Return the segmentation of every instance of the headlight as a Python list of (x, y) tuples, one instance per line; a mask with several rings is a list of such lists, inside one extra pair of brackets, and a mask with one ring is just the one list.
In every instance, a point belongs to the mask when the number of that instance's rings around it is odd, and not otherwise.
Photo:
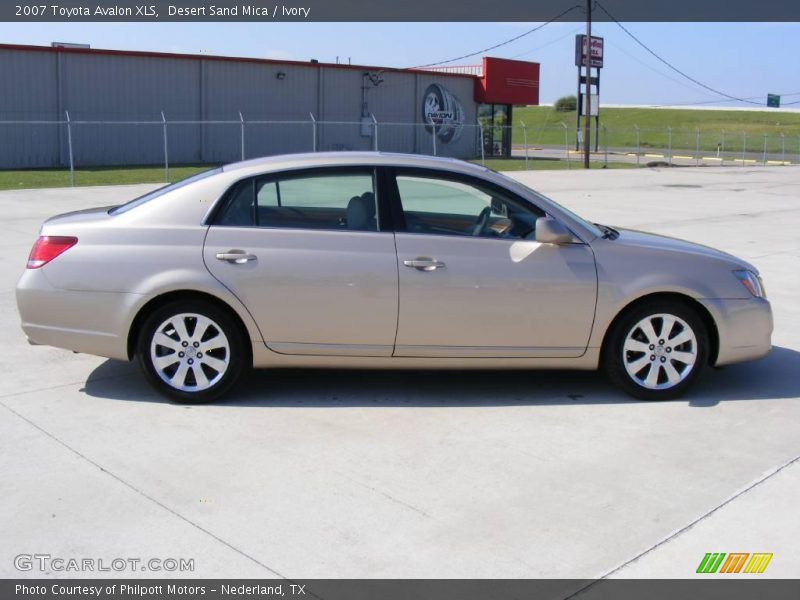
[(732, 272), (736, 277), (749, 292), (755, 297), (762, 298), (766, 298), (764, 287), (760, 277), (754, 273), (748, 270), (738, 270)]

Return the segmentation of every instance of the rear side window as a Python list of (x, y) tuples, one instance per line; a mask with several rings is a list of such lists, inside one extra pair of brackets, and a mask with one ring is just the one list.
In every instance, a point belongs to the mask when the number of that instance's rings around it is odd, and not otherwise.
[(252, 226), (254, 223), (254, 204), (253, 197), (254, 179), (249, 179), (237, 183), (228, 191), (229, 198), (228, 203), (226, 208), (217, 221), (217, 224), (231, 226)]
[(370, 170), (323, 173), (256, 178), (240, 182), (229, 190), (226, 207), (216, 220), (216, 224), (226, 226), (249, 226), (277, 228), (341, 230), (356, 231), (378, 231), (378, 215), (374, 173)]

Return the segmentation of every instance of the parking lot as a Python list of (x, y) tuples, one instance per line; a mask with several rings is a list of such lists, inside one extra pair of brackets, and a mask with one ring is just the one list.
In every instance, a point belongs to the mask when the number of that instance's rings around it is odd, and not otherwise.
[[(154, 186), (131, 186), (0, 192), (3, 219), (0, 237), (0, 333), (5, 344), (0, 357), (0, 475), (4, 484), (0, 502), (0, 577), (41, 576), (39, 571), (19, 572), (13, 558), (22, 553), (110, 560), (120, 557), (194, 559), (194, 571), (169, 575), (201, 577), (386, 578), (494, 578), (691, 577), (706, 552), (769, 552), (775, 554), (763, 577), (800, 577), (798, 498), (800, 494), (800, 171), (794, 167), (535, 172), (512, 175), (592, 220), (676, 236), (720, 248), (752, 262), (761, 270), (776, 318), (772, 354), (758, 362), (709, 371), (686, 398), (659, 404), (631, 401), (596, 373), (510, 372), (263, 371), (255, 374), (226, 401), (204, 406), (175, 405), (152, 393), (135, 365), (28, 345), (19, 326), (13, 289), (42, 220), (52, 214), (124, 201)], [(159, 576), (165, 573), (123, 571), (101, 576)], [(97, 576), (96, 572), (49, 572), (50, 576)]]

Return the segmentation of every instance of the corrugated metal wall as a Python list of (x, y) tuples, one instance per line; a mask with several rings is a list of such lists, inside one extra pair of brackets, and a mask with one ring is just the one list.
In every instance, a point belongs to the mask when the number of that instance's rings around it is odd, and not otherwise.
[[(22, 120), (45, 121), (56, 120), (60, 110), (58, 89), (59, 75), (58, 56), (54, 53), (28, 52), (11, 50), (0, 52), (0, 120)], [(60, 164), (61, 156), (60, 141), (63, 137), (60, 126), (44, 124), (22, 125), (0, 125), (0, 167), (33, 166), (55, 166)]]
[[(317, 130), (317, 150), (371, 150), (373, 137), (363, 135), (357, 123), (361, 116), (362, 71), (357, 69), (209, 59), (90, 53), (40, 51), (0, 48), (0, 120), (61, 121), (68, 110), (72, 124), (73, 151), (75, 166), (158, 164), (164, 161), (162, 124), (113, 124), (118, 121), (160, 121), (162, 110), (168, 122), (169, 163), (225, 163), (241, 158), (240, 110), (246, 121), (295, 121), (299, 123), (247, 123), (245, 130), (245, 157), (312, 150), (311, 112), (321, 123)], [(387, 71), (380, 86), (367, 86), (368, 110), (379, 120), (379, 150), (430, 153), (432, 143), (422, 121), (422, 94), (432, 81), (444, 85), (463, 103), (466, 123), (475, 123), (476, 113), (472, 79), (444, 74), (421, 74)], [(0, 125), (0, 168), (58, 167), (68, 164), (65, 126), (57, 124)], [(470, 131), (451, 144), (438, 143), (439, 155), (473, 157), (478, 149), (476, 136)], [(79, 121), (103, 121), (103, 124), (86, 124)], [(208, 121), (202, 124), (175, 121)], [(212, 121), (238, 121), (222, 124)]]

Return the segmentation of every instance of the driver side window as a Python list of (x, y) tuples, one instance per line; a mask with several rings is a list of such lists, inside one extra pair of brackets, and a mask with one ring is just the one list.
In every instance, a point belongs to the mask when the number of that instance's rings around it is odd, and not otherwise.
[(524, 205), (487, 187), (432, 176), (398, 175), (396, 180), (407, 231), (411, 233), (466, 236), (506, 239), (535, 239), (535, 220), (545, 213), (532, 206)]

